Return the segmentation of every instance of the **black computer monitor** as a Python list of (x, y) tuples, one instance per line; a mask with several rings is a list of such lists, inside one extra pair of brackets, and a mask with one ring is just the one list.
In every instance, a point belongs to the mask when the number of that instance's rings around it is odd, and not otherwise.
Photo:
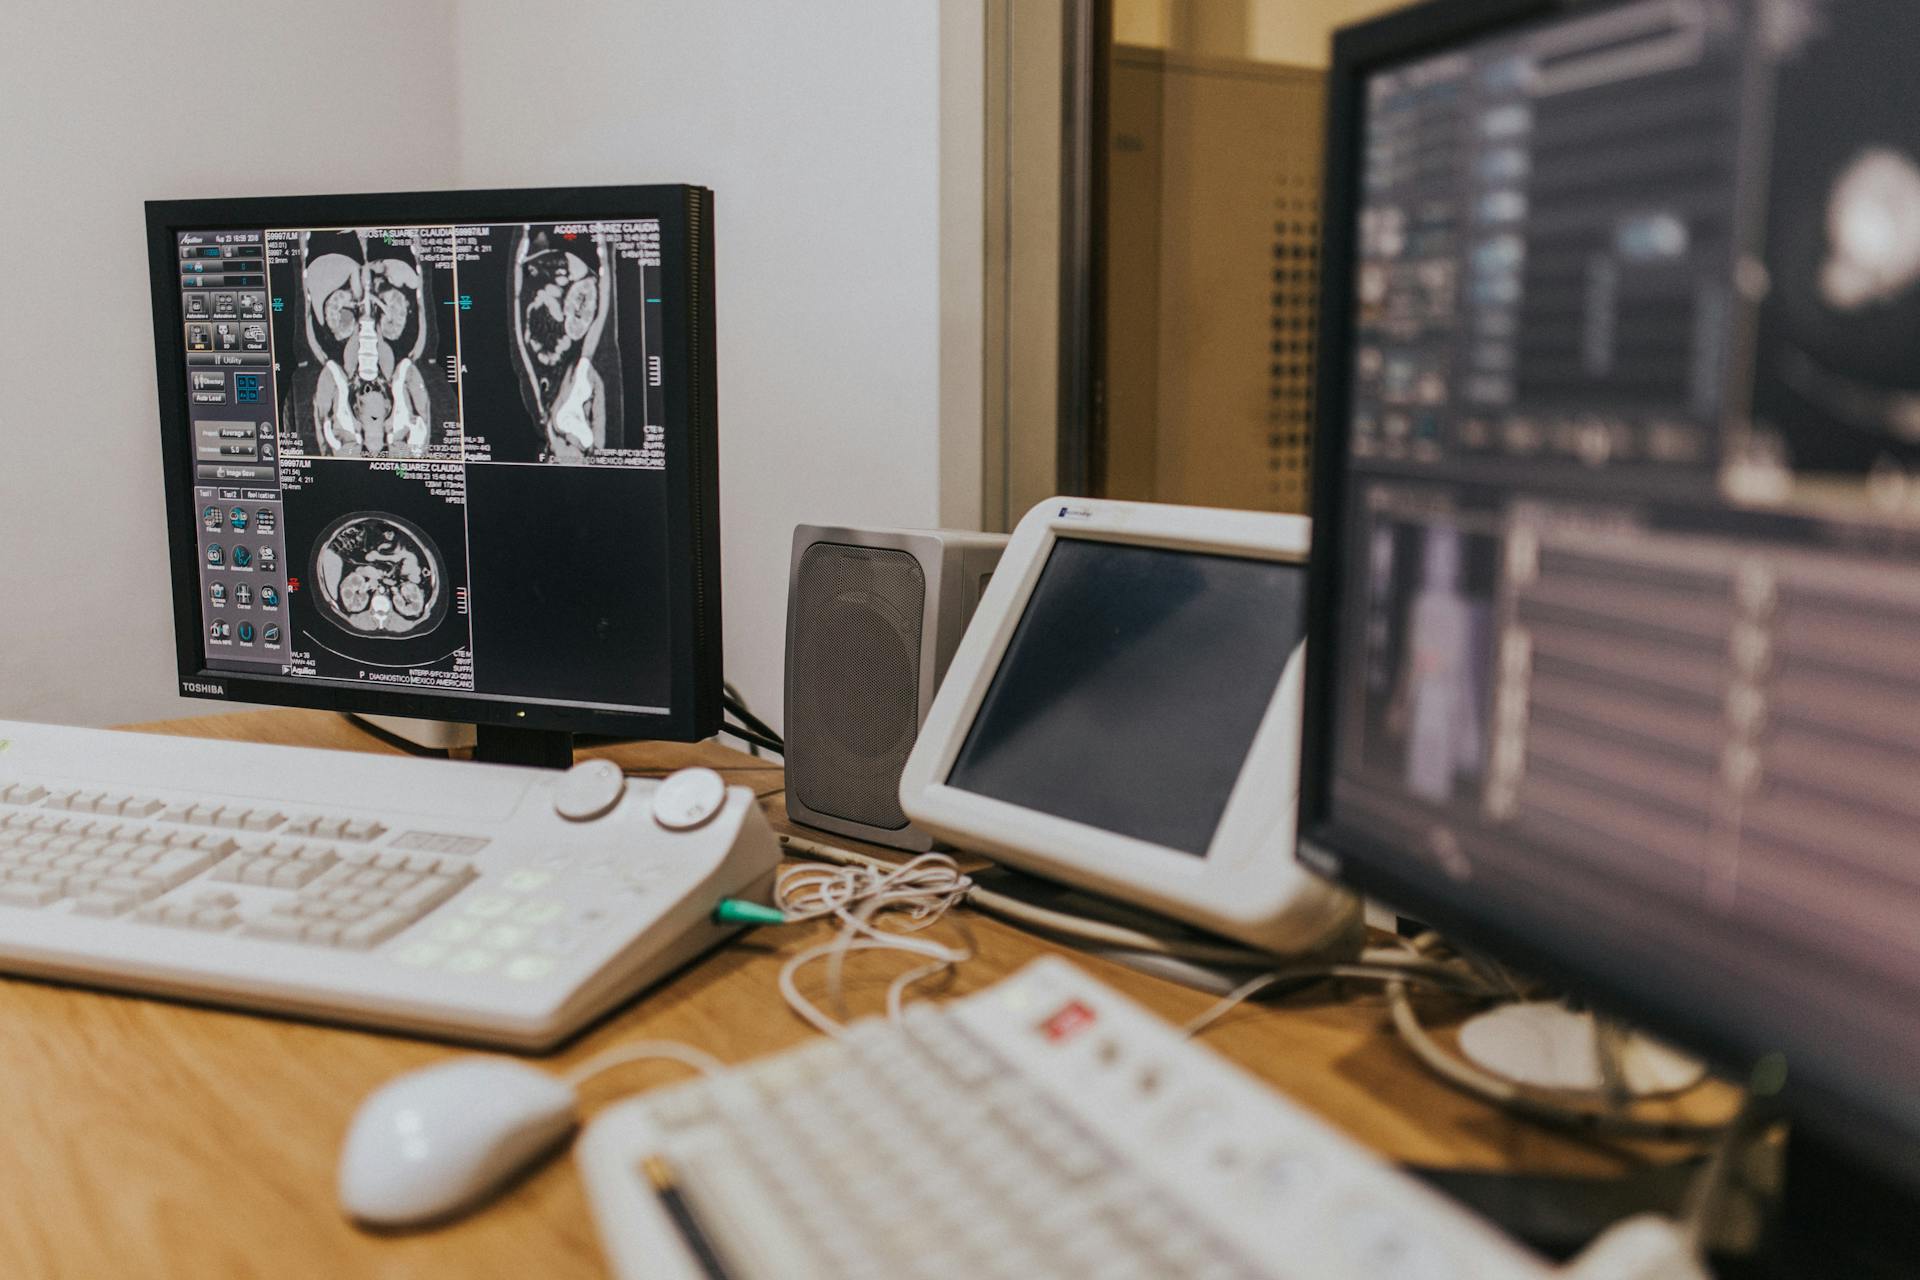
[(1920, 88), (1908, 62), (1920, 42), (1920, 9), (1902, 4), (1656, 0), (1622, 3), (1466, 0), (1416, 7), (1340, 33), (1333, 45), (1301, 856), (1420, 919), (1537, 968), (1728, 1066), (1772, 1062), (1803, 1134), (1817, 1134), (1911, 1193), (1920, 1186), (1920, 432)]
[(701, 187), (658, 186), (149, 202), (147, 218), (180, 691), (195, 696), (477, 723), (482, 757), (564, 761), (574, 733), (693, 740), (718, 730), (721, 696), (712, 194)]

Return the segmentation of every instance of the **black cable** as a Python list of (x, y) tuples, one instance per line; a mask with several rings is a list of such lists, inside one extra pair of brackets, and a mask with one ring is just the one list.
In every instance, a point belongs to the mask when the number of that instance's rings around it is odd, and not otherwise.
[(750, 744), (785, 756), (782, 743), (749, 729), (724, 721), (721, 731)]
[(742, 725), (756, 733), (772, 744), (771, 749), (783, 751), (783, 737), (751, 712), (742, 699), (730, 692), (723, 696), (723, 707), (735, 716)]

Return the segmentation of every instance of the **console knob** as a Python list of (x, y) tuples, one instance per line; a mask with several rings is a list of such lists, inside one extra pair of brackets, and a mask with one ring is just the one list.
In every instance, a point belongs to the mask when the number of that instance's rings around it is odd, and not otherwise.
[(609, 760), (595, 759), (576, 764), (561, 777), (555, 791), (554, 804), (558, 815), (573, 821), (588, 821), (602, 816), (614, 808), (624, 794), (625, 776), (620, 766)]
[(657, 823), (668, 830), (681, 831), (696, 829), (712, 819), (725, 805), (727, 787), (722, 776), (710, 768), (694, 767), (679, 770), (662, 781), (653, 797), (653, 815)]

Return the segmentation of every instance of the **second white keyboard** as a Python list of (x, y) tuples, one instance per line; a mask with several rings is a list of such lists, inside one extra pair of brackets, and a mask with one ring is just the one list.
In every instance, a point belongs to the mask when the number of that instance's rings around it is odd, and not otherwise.
[(780, 853), (753, 794), (734, 787), (697, 828), (672, 831), (653, 818), (654, 781), (605, 778), (611, 802), (600, 816), (575, 822), (555, 810), (565, 775), (552, 771), (0, 722), (0, 970), (522, 1048), (545, 1048), (731, 933), (709, 918), (720, 897), (764, 895)]
[[(1541, 1280), (1555, 1270), (1479, 1219), (1398, 1171), (1242, 1071), (1064, 961), (1047, 958), (986, 991), (940, 1006), (912, 1005), (901, 1022), (867, 1019), (830, 1038), (709, 1078), (658, 1090), (606, 1111), (585, 1133), (577, 1153), (610, 1263), (621, 1280), (729, 1276), (738, 1280), (957, 1277), (1247, 1280)], [(643, 1171), (668, 1169), (713, 1265)]]

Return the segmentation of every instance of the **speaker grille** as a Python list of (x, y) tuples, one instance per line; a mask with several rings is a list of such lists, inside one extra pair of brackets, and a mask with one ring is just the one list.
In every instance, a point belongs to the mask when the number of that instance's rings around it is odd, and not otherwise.
[(788, 727), (788, 784), (795, 796), (814, 811), (890, 831), (909, 823), (898, 802), (898, 781), (920, 725), (919, 685), (926, 586), (919, 560), (904, 551), (817, 542), (804, 551), (794, 581), (794, 630), (788, 675), (793, 711)]

